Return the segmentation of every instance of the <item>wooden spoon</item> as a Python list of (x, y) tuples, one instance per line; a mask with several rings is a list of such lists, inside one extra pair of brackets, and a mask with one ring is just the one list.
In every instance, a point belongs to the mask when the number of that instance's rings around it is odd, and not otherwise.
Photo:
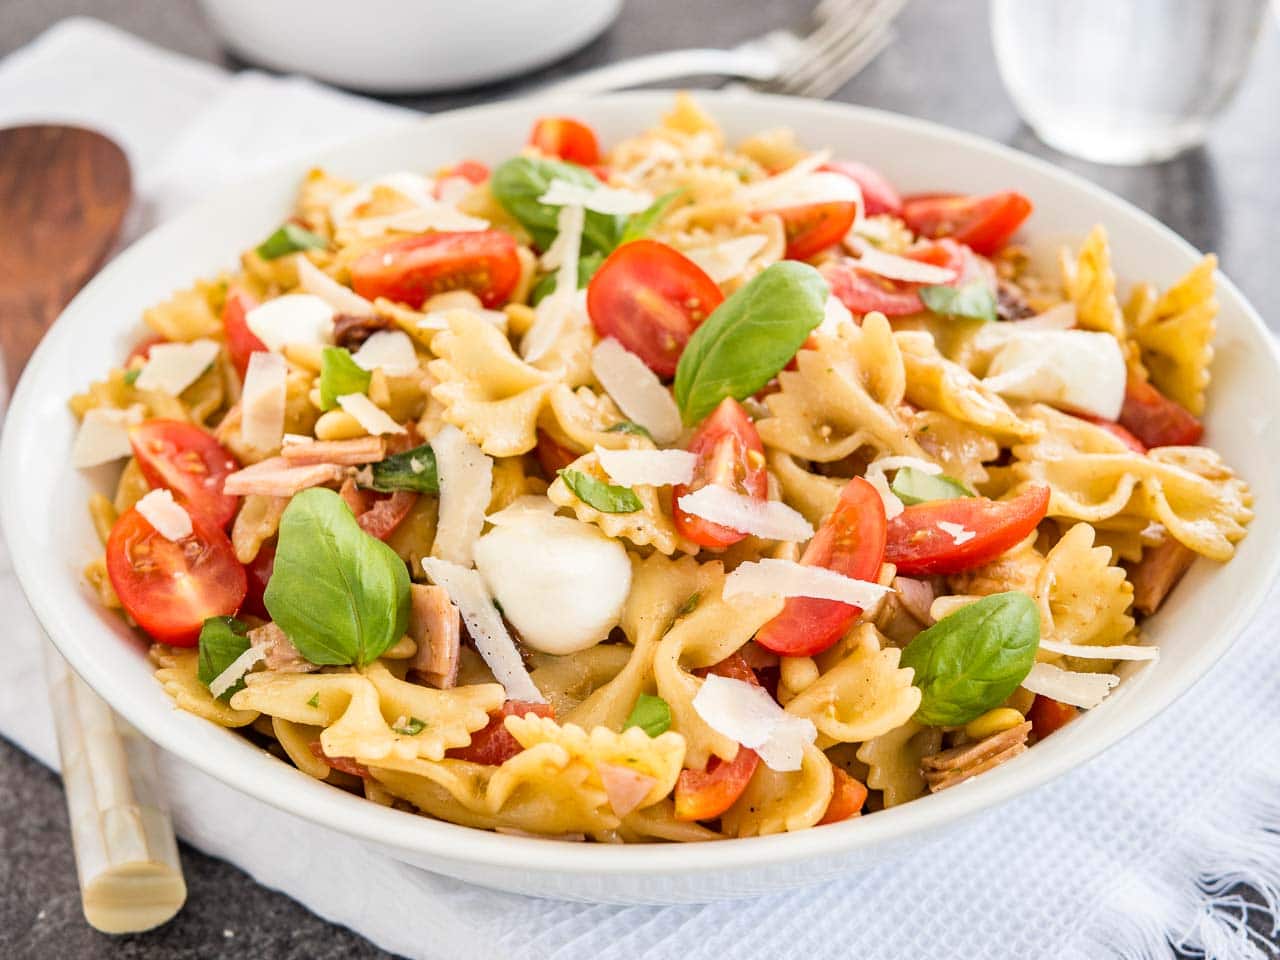
[(86, 129), (61, 125), (29, 125), (0, 130), (0, 301), (0, 348), (11, 388), (48, 326), (102, 263), (115, 242), (132, 197), (130, 166), (121, 148), (105, 136)]

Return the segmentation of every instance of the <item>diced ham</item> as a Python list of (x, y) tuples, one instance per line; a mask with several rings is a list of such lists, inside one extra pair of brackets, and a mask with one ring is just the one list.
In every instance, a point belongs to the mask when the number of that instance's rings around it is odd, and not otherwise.
[(276, 456), (252, 465), (226, 477), (223, 488), (224, 494), (240, 496), (254, 494), (279, 497), (290, 497), (304, 489), (339, 482), (346, 474), (346, 468), (342, 464), (327, 462), (292, 467), (284, 456)]
[(618, 817), (624, 818), (636, 809), (651, 790), (656, 782), (655, 778), (621, 765), (606, 763), (598, 763), (597, 768), (611, 808)]
[(935, 598), (935, 592), (932, 584), (927, 581), (904, 577), (896, 577), (892, 584), (897, 593), (898, 599), (904, 609), (914, 618), (926, 627), (932, 625), (934, 621), (930, 614), (930, 608)]
[(281, 454), (290, 466), (307, 466), (327, 463), (356, 466), (377, 462), (386, 458), (386, 441), (381, 437), (368, 436), (344, 440), (286, 444)]
[(273, 621), (248, 631), (248, 637), (253, 648), (260, 650), (263, 654), (266, 668), (271, 671), (286, 673), (307, 673), (317, 671), (319, 667), (304, 658), (284, 632)]
[(931, 792), (935, 793), (985, 772), (1024, 752), (1027, 748), (1026, 741), (1032, 729), (1030, 721), (975, 742), (956, 747), (922, 758), (921, 770)]
[(370, 776), (368, 767), (349, 757), (329, 757), (323, 750), (319, 740), (309, 743), (310, 751), (319, 759), (326, 763), (333, 769), (358, 777), (364, 778)]
[(422, 676), (433, 686), (444, 690), (454, 686), (458, 672), (461, 626), (459, 610), (450, 600), (447, 590), (439, 586), (419, 584), (410, 584), (411, 607), (408, 631), (417, 644), (417, 652), (408, 667)]
[(1156, 612), (1166, 597), (1185, 573), (1196, 557), (1196, 553), (1172, 538), (1166, 538), (1162, 543), (1144, 550), (1140, 561), (1131, 568), (1130, 576), (1134, 589), (1133, 607), (1144, 614), (1150, 615)]

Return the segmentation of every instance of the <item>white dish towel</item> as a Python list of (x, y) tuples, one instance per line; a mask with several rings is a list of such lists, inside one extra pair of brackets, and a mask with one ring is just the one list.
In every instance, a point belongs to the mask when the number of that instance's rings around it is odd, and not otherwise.
[[(1277, 949), (1248, 935), (1243, 911), (1279, 920), (1280, 861), (1280, 598), (1277, 594), (1228, 657), (1172, 709), (1099, 759), (1039, 791), (992, 812), (898, 861), (829, 885), (750, 902), (657, 908), (625, 908), (539, 901), (475, 888), (404, 866), (353, 841), (245, 797), (168, 756), (161, 759), (179, 833), (189, 842), (393, 952), (416, 958), (482, 957), (509, 960), (594, 957), (770, 958), (1072, 958), (1172, 956), (1171, 941), (1193, 954), (1227, 959), (1277, 956)], [(303, 82), (248, 73), (237, 76), (163, 52), (92, 20), (70, 20), (0, 63), (0, 125), (32, 119), (77, 121), (100, 127), (127, 147), (142, 202), (130, 236), (173, 214), (193, 197), (264, 166), (405, 120), (406, 113)], [(39, 660), (39, 638), (0, 545), (0, 608), (6, 611), (0, 691), (0, 733), (49, 765), (57, 757)], [(1249, 906), (1228, 891), (1239, 880), (1260, 891), (1263, 906)]]

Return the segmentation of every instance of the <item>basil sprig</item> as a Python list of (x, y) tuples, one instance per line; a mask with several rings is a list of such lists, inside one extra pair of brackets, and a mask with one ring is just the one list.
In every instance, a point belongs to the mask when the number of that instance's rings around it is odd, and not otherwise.
[(907, 466), (898, 470), (890, 487), (893, 493), (906, 505), (913, 505), (929, 501), (974, 497), (975, 493), (962, 483), (948, 476), (927, 473), (922, 470)]
[(672, 721), (670, 706), (662, 697), (648, 694), (640, 694), (633, 708), (623, 726), (623, 730), (633, 727), (640, 727), (649, 737), (656, 737), (669, 729)]
[(944, 316), (970, 318), (993, 322), (997, 320), (997, 301), (989, 285), (981, 280), (975, 280), (961, 287), (935, 285), (919, 287), (918, 293), (925, 306), (933, 313)]
[(1040, 613), (1034, 601), (1025, 593), (1012, 591), (988, 596), (949, 615), (916, 636), (902, 651), (900, 666), (914, 669), (914, 685), (921, 689), (923, 697), (914, 719), (924, 724), (938, 726), (961, 726), (1001, 704), (1023, 681), (1035, 663), (1040, 636)]
[[(554, 180), (563, 180), (574, 185), (595, 189), (601, 182), (584, 167), (560, 161), (527, 157), (513, 157), (494, 169), (489, 189), (502, 206), (527, 229), (538, 247), (546, 251), (557, 233), (560, 207), (539, 202)], [(600, 213), (596, 211), (585, 211), (581, 254), (585, 255), (595, 252), (606, 254), (616, 247), (625, 228), (627, 217)]]
[(425, 444), (410, 450), (389, 456), (383, 460), (372, 464), (370, 470), (371, 480), (365, 486), (378, 491), (388, 493), (399, 490), (438, 495), (439, 484), (436, 459), (431, 446)]
[(631, 488), (607, 483), (581, 471), (569, 469), (561, 469), (558, 474), (577, 498), (603, 513), (615, 514), (636, 512), (642, 509), (642, 503)]
[(269, 614), (307, 660), (317, 665), (367, 665), (403, 636), (407, 628), (410, 603), (409, 578), (405, 564), (388, 545), (364, 532), (341, 497), (330, 489), (310, 488), (294, 496), (282, 515), (273, 572), (263, 597)]
[[(197, 678), (207, 686), (223, 673), (235, 660), (249, 649), (250, 642), (247, 636), (248, 625), (232, 617), (222, 616), (205, 619), (198, 640)], [(243, 680), (239, 680), (231, 687), (224, 691), (218, 699), (229, 700), (231, 696), (245, 686)]]
[(266, 260), (273, 260), (292, 253), (310, 249), (322, 249), (328, 247), (328, 242), (325, 238), (291, 222), (286, 222), (256, 248), (257, 255)]
[(829, 287), (815, 268), (797, 261), (784, 261), (771, 265), (721, 303), (691, 335), (677, 365), (673, 391), (685, 425), (693, 426), (708, 414), (727, 396), (742, 400), (764, 387), (794, 356), (810, 334), (822, 321)]
[(319, 385), (322, 410), (328, 411), (338, 406), (337, 398), (341, 396), (366, 393), (371, 381), (371, 372), (357, 365), (347, 349), (339, 347), (325, 347), (322, 352), (321, 369)]

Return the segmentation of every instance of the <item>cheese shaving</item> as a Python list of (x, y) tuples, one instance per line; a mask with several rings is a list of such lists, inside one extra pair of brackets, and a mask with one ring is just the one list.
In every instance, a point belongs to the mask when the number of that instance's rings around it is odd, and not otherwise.
[(405, 434), (407, 430), (372, 402), (365, 394), (349, 394), (335, 398), (342, 409), (355, 419), (370, 436), (377, 436), (387, 434)]
[(330, 203), (329, 214), (334, 226), (342, 226), (355, 215), (357, 209), (372, 200), (376, 188), (380, 187), (395, 190), (417, 207), (428, 206), (434, 203), (432, 181), (420, 174), (408, 171), (396, 171), (364, 183)]
[(426, 331), (442, 331), (448, 329), (450, 317), (460, 311), (480, 318), (490, 323), (506, 334), (508, 322), (507, 315), (502, 311), (497, 311), (478, 308), (469, 308), (455, 307), (448, 309), (429, 311), (421, 315), (415, 322), (416, 328)]
[(739, 189), (737, 197), (751, 212), (777, 210), (813, 204), (837, 202), (856, 202), (860, 211), (863, 205), (860, 188), (851, 178), (832, 172), (818, 171), (820, 167), (830, 159), (830, 151), (820, 151), (806, 157), (786, 170), (764, 180), (745, 185)]
[(886, 594), (893, 590), (889, 586), (848, 577), (827, 568), (802, 564), (788, 560), (767, 558), (759, 561), (750, 561), (739, 564), (726, 579), (722, 595), (727, 599), (743, 595), (793, 597), (793, 596), (832, 600), (869, 610)]
[(439, 481), (439, 517), (432, 552), (433, 556), (468, 566), (473, 563), (473, 546), (483, 527), (485, 512), (491, 498), (493, 460), (486, 455), (455, 426), (446, 424), (432, 440), (432, 449), (435, 455)]
[(259, 450), (271, 450), (282, 443), (287, 399), (287, 365), (282, 355), (256, 350), (251, 356), (246, 371), (241, 397), (241, 415), (240, 435), (244, 443)]
[(555, 206), (577, 206), (600, 213), (615, 215), (629, 215), (639, 213), (651, 206), (654, 201), (653, 195), (643, 191), (614, 188), (602, 184), (592, 187), (571, 183), (562, 179), (554, 179), (545, 193), (538, 199), (539, 203)]
[(332, 343), (335, 308), (325, 299), (311, 293), (284, 295), (267, 301), (249, 311), (246, 316), (246, 323), (250, 329), (269, 350), (279, 352), (289, 343), (326, 344)]
[(767, 238), (762, 233), (729, 239), (710, 246), (699, 247), (683, 251), (684, 256), (693, 262), (716, 283), (723, 283), (742, 274), (751, 260), (767, 244)]
[(653, 371), (638, 357), (630, 352), (613, 338), (608, 338), (595, 345), (591, 359), (592, 373), (616, 404), (629, 419), (646, 428), (659, 444), (673, 443), (680, 437), (683, 427), (678, 408), (670, 392)]
[(850, 234), (845, 243), (859, 255), (853, 265), (861, 271), (888, 279), (925, 284), (948, 284), (958, 279), (955, 270), (883, 252), (858, 236)]
[(1120, 682), (1117, 676), (1107, 673), (1088, 673), (1069, 671), (1047, 663), (1036, 663), (1021, 684), (1028, 691), (1068, 704), (1087, 709), (1095, 708)]
[(357, 365), (369, 371), (380, 367), (388, 376), (405, 376), (414, 374), (418, 369), (418, 360), (411, 338), (400, 329), (374, 332), (355, 353), (352, 358)]
[(224, 670), (209, 683), (209, 692), (215, 698), (220, 697), (229, 690), (246, 675), (255, 664), (266, 657), (265, 649), (251, 645), (247, 650), (234, 659)]
[(714, 730), (757, 752), (767, 767), (778, 772), (795, 771), (801, 768), (805, 745), (816, 741), (817, 732), (811, 720), (787, 714), (762, 687), (710, 673), (704, 680), (692, 702), (695, 712)]
[(72, 451), (72, 465), (77, 468), (85, 468), (95, 466), (131, 456), (132, 450), (128, 433), (129, 426), (139, 423), (143, 420), (144, 407), (136, 404), (126, 409), (96, 408), (87, 411), (77, 432)]
[(1123, 644), (1112, 646), (1076, 644), (1042, 638), (1039, 645), (1040, 649), (1051, 653), (1083, 659), (1093, 659), (1135, 661), (1154, 661), (1158, 659), (1160, 652), (1158, 647), (1146, 645)]
[(187, 343), (157, 343), (150, 348), (147, 362), (136, 379), (135, 385), (139, 390), (157, 391), (176, 397), (200, 376), (213, 362), (221, 348), (217, 342), (209, 339), (200, 339)]
[(540, 703), (546, 701), (526, 670), (520, 652), (505, 626), (478, 571), (436, 557), (422, 559), (423, 569), (433, 583), (444, 588), (452, 602), (457, 606), (476, 649), (504, 688), (508, 699)]
[(175, 501), (171, 492), (164, 488), (157, 488), (150, 491), (135, 504), (136, 509), (159, 534), (171, 542), (176, 542), (190, 536), (193, 531), (192, 521), (189, 513)]
[(549, 351), (565, 328), (578, 298), (578, 268), (585, 214), (581, 206), (565, 206), (560, 209), (557, 221), (558, 234), (543, 259), (544, 266), (555, 266), (557, 270), (555, 286), (552, 292), (541, 300), (535, 308), (535, 319), (520, 342), (521, 354), (526, 362), (533, 363)]
[(388, 232), (423, 233), (430, 231), (445, 231), (468, 232), (488, 229), (489, 224), (487, 220), (465, 214), (449, 203), (434, 202), (429, 205), (410, 209), (383, 216), (360, 219), (352, 222), (349, 228), (356, 235), (362, 237), (376, 237)]
[[(320, 299), (330, 306), (333, 310), (346, 315), (360, 317), (373, 317), (376, 312), (373, 304), (333, 278), (312, 263), (305, 254), (299, 253), (294, 258), (298, 275), (300, 287), (304, 292)], [(278, 302), (286, 298), (282, 297), (268, 303)], [(331, 336), (323, 342), (331, 340)]]
[(961, 524), (949, 521), (939, 521), (936, 525), (938, 529), (947, 534), (951, 537), (955, 545), (959, 546), (971, 540), (976, 536), (975, 532), (966, 528)]
[(881, 498), (887, 520), (891, 520), (900, 515), (905, 508), (903, 503), (891, 489), (883, 472), (868, 469), (865, 478)]
[(601, 465), (613, 482), (627, 486), (644, 485), (656, 487), (689, 483), (693, 477), (698, 458), (696, 454), (681, 450), (611, 450), (596, 446), (595, 452)]
[(808, 540), (813, 534), (813, 529), (801, 514), (780, 501), (768, 501), (760, 502), (716, 484), (709, 484), (693, 492), (680, 497), (678, 503), (682, 510), (729, 529), (767, 539), (797, 542)]

